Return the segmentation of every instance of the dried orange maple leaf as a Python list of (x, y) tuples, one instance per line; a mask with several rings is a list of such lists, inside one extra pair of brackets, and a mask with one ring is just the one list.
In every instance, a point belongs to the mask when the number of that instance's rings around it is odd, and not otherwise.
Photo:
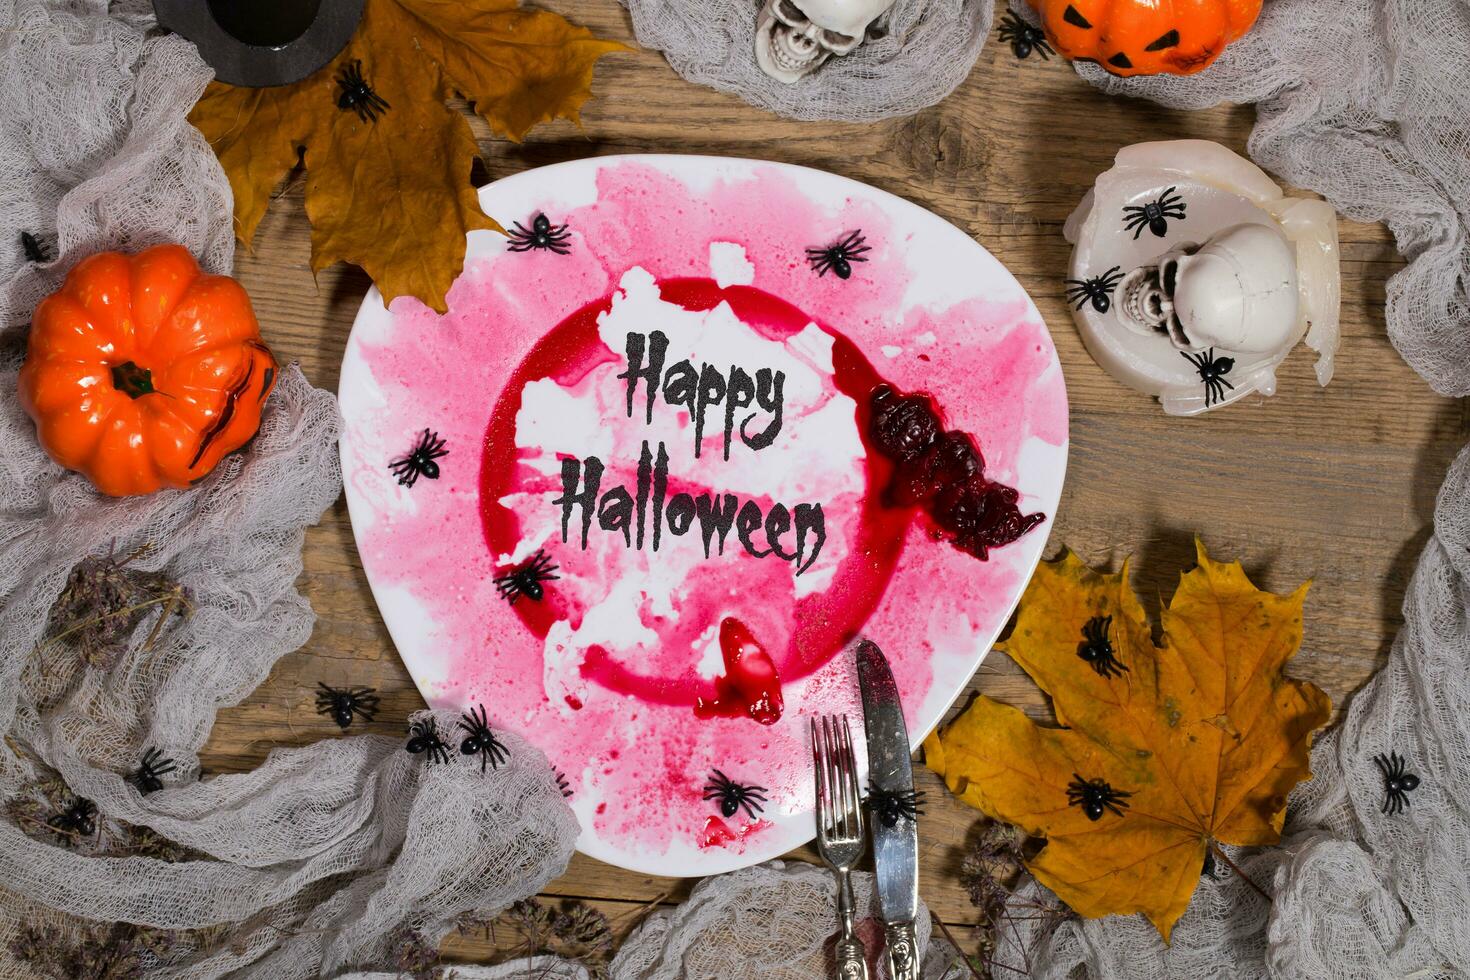
[[(479, 149), (464, 116), (444, 103), (457, 90), (496, 131), (518, 141), (537, 123), (561, 117), (576, 121), (580, 105), (589, 97), (595, 61), (625, 46), (604, 40), (550, 12), (518, 10), (515, 0), (368, 0), (358, 32), (331, 63), (299, 83), (271, 88), (246, 88), (211, 82), (189, 117), (214, 147), (234, 190), (236, 234), (248, 245), (275, 191), (305, 148), (306, 211), (312, 225), (312, 271), (342, 259), (362, 266), (387, 300), (410, 294), (443, 313), (447, 289), (462, 267), (468, 230), (502, 228), (481, 210), (469, 173)], [(358, 61), (363, 79), (388, 106), (371, 119), (339, 106), (341, 71)]]
[[(1256, 847), (1278, 843), (1290, 788), (1309, 776), (1311, 734), (1328, 720), (1331, 702), (1318, 687), (1283, 676), (1282, 667), (1300, 646), (1306, 584), (1287, 597), (1259, 591), (1237, 563), (1214, 563), (1197, 542), (1198, 567), (1182, 575), (1174, 597), (1162, 613), (1164, 644), (1155, 646), (1141, 603), (1127, 584), (1127, 567), (1113, 576), (1088, 569), (1073, 553), (1041, 565), (1023, 597), (1014, 631), (1002, 648), (1050, 695), (1061, 728), (1038, 726), (1016, 709), (982, 696), (947, 729), (925, 741), (926, 762), (965, 803), (1048, 841), (1028, 866), (1035, 876), (1084, 917), (1143, 912), (1166, 940), (1198, 884), (1205, 855), (1212, 842)], [(1116, 795), (1094, 801), (1095, 819), (1086, 812), (1086, 781), (1105, 783)], [(1104, 643), (1117, 665), (1107, 665)]]

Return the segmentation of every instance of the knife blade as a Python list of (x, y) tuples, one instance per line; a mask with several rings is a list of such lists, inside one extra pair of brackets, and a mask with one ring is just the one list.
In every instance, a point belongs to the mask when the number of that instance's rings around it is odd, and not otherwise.
[[(896, 980), (917, 980), (918, 962), (914, 925), (918, 901), (918, 840), (916, 820), (901, 813), (891, 827), (874, 814), (871, 822), (880, 913), (884, 922), (891, 975)], [(898, 688), (884, 654), (877, 645), (865, 639), (858, 641), (856, 660), (864, 710), (864, 720), (869, 762), (869, 791), (903, 795), (912, 801), (913, 785), (910, 744)]]

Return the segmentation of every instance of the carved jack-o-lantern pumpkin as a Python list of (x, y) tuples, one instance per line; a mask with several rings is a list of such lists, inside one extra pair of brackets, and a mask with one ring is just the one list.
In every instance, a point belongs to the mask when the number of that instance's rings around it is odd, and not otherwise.
[(1114, 75), (1193, 74), (1209, 66), (1227, 44), (1242, 36), (1253, 26), (1261, 10), (1263, 0), (1042, 0), (1040, 6), (1044, 28), (1056, 49), (1071, 59), (1097, 61)]

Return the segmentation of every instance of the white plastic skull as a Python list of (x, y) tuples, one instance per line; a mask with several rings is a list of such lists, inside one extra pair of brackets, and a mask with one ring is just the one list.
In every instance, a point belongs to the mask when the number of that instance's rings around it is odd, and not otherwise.
[(755, 54), (758, 63), (765, 73), (785, 83), (794, 83), (820, 66), (830, 57), (847, 55), (864, 41), (872, 25), (896, 0), (767, 0), (758, 17), (755, 39)]
[(1125, 277), (1119, 287), (1118, 318), (1137, 332), (1166, 332), (1176, 349), (1195, 352), (1217, 347), (1240, 353), (1267, 353), (1285, 349), (1298, 340), (1301, 329), (1295, 248), (1277, 228), (1252, 222), (1223, 229), (1202, 246), (1184, 242), (1160, 257), (1157, 264), (1140, 267)]

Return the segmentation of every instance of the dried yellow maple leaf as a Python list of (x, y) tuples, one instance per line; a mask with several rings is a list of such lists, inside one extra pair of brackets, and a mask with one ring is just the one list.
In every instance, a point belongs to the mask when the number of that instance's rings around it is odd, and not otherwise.
[[(462, 267), (468, 230), (502, 228), (482, 212), (469, 176), (478, 148), (465, 118), (444, 103), (457, 90), (495, 130), (516, 141), (537, 123), (561, 117), (576, 121), (579, 107), (589, 97), (594, 64), (601, 55), (626, 48), (602, 39), (550, 12), (517, 10), (516, 0), (367, 0), (361, 24), (348, 45), (330, 64), (295, 85), (249, 89), (211, 82), (189, 117), (213, 146), (234, 188), (236, 235), (248, 245), (276, 189), (304, 147), (307, 173), (305, 209), (312, 225), (312, 271), (342, 259), (362, 266), (387, 300), (409, 294), (443, 313), (447, 289)], [(354, 69), (385, 106), (362, 114), (344, 97), (344, 74)]]
[(1328, 720), (1331, 702), (1318, 687), (1283, 676), (1282, 667), (1300, 646), (1305, 585), (1287, 597), (1259, 591), (1237, 563), (1213, 562), (1197, 542), (1198, 567), (1184, 574), (1162, 618), (1164, 643), (1156, 646), (1140, 601), (1127, 584), (1127, 567), (1113, 576), (1090, 570), (1071, 552), (1040, 566), (1023, 597), (1013, 633), (1002, 647), (1051, 697), (1060, 728), (1039, 726), (1011, 707), (982, 696), (947, 729), (925, 741), (926, 762), (963, 801), (1048, 841), (1028, 866), (1035, 876), (1084, 917), (1144, 912), (1166, 940), (1198, 884), (1205, 855), (1212, 842), (1255, 847), (1278, 843), (1290, 788), (1309, 776), (1311, 734)]

